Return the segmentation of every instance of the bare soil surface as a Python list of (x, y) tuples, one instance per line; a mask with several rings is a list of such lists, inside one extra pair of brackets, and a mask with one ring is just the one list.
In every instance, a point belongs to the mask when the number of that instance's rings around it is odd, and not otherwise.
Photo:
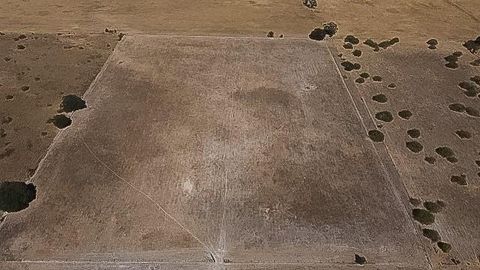
[(373, 264), (418, 267), (428, 264), (407, 209), (408, 197), (396, 188), (398, 180), (386, 171), (362, 125), (326, 44), (308, 40), (211, 38), (132, 36), (121, 42), (86, 96), (88, 107), (74, 113), (71, 125), (61, 133), (33, 179), (38, 197), (27, 210), (7, 216), (0, 233), (2, 259), (36, 261), (109, 261), (112, 255), (125, 261), (138, 260), (152, 262), (222, 264), (227, 263), (256, 265), (282, 263), (350, 265), (354, 263), (354, 254), (361, 253)]
[[(365, 269), (477, 269), (480, 265), (480, 216), (478, 212), (480, 179), (480, 57), (461, 45), (480, 36), (480, 6), (477, 0), (321, 0), (313, 10), (300, 1), (270, 0), (232, 1), (114, 1), (6, 0), (0, 10), (0, 189), (18, 192), (18, 199), (2, 195), (0, 205), (20, 212), (0, 212), (0, 269), (292, 269), (356, 269), (361, 262)], [(337, 34), (320, 42), (307, 39), (312, 31), (329, 22), (338, 24)], [(116, 45), (125, 32), (127, 39)]]
[(363, 37), (382, 38), (400, 36), (405, 40), (423, 39), (433, 36), (443, 40), (463, 41), (467, 37), (478, 34), (480, 17), (477, 0), (420, 0), (412, 1), (382, 0), (328, 0), (320, 1), (316, 9), (310, 9), (303, 5), (301, 0), (272, 0), (228, 1), (207, 0), (203, 1), (172, 1), (168, 0), (150, 1), (111, 0), (104, 1), (88, 0), (83, 1), (63, 0), (21, 1), (8, 0), (3, 2), (0, 14), (0, 23), (5, 31), (20, 32), (24, 31), (44, 32), (73, 31), (87, 33), (98, 33), (108, 27), (130, 33), (197, 35), (246, 36), (264, 36), (271, 30), (277, 35), (284, 34), (285, 36), (306, 37), (311, 30), (325, 22), (334, 21), (338, 24), (342, 35), (352, 33)]

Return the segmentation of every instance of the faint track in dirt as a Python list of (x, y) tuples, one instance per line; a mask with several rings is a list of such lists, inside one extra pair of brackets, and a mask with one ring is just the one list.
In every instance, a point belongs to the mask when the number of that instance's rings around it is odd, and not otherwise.
[(466, 10), (462, 7), (455, 3), (450, 0), (444, 0), (444, 2), (452, 6), (461, 11), (461, 12), (465, 14), (475, 21), (480, 23), (480, 19), (478, 18), (474, 15)]
[(216, 255), (213, 249), (206, 244), (195, 235), (172, 215), (169, 213), (157, 202), (149, 195), (133, 185), (131, 182), (122, 177), (111, 168), (107, 164), (101, 160), (84, 140), (81, 140), (85, 147), (95, 160), (98, 162), (106, 169), (116, 177), (126, 183), (130, 187), (155, 205), (157, 209), (170, 219), (175, 222), (178, 226), (186, 232), (212, 254)]

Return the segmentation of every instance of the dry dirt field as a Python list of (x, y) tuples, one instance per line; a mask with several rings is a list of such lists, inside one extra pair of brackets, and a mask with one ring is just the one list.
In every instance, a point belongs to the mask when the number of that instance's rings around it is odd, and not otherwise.
[(38, 1), (26, 0), (22, 1), (4, 0), (0, 14), (0, 23), (5, 31), (65, 32), (97, 33), (106, 27), (120, 29), (129, 33), (194, 35), (246, 36), (264, 36), (269, 30), (287, 36), (303, 37), (324, 22), (335, 21), (340, 25), (340, 36), (352, 33), (363, 37), (386, 38), (393, 36), (400, 36), (405, 40), (427, 39), (433, 37), (445, 40), (463, 41), (478, 33), (480, 13), (477, 0), (423, 0), (407, 1), (385, 0), (330, 0), (318, 1), (317, 9), (309, 9), (302, 5), (302, 0), (287, 1), (283, 0), (260, 0), (222, 1), (216, 0), (194, 1), (170, 1), (166, 0), (152, 1), (108, 0), (103, 1), (93, 0), (76, 1), (68, 0), (46, 0)]
[[(437, 0), (401, 1), (359, 0), (319, 1), (315, 9), (306, 8), (300, 0), (204, 1), (113, 1), (5, 0), (0, 11), (0, 269), (350, 269), (362, 265), (368, 269), (478, 269), (480, 265), (480, 61), (480, 39), (480, 3), (474, 0)], [(309, 40), (310, 31), (333, 20), (338, 26), (337, 34), (322, 41)], [(462, 45), (470, 39), (470, 50)]]

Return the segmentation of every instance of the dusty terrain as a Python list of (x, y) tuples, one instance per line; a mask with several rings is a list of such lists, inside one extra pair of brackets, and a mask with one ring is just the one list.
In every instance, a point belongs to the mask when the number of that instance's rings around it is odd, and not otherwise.
[[(435, 214), (435, 223), (424, 225), (417, 222), (419, 230), (426, 228), (438, 231), (442, 240), (451, 244), (453, 248), (447, 261), (436, 243), (432, 242), (432, 253), (440, 256), (432, 256), (434, 262), (441, 261), (445, 264), (453, 264), (460, 262), (467, 264), (478, 264), (480, 245), (479, 225), (480, 217), (476, 207), (480, 202), (479, 192), (480, 182), (480, 140), (478, 140), (480, 115), (480, 68), (471, 63), (480, 58), (453, 42), (440, 42), (435, 49), (429, 49), (426, 43), (400, 43), (388, 49), (375, 52), (369, 46), (357, 45), (353, 50), (345, 50), (339, 41), (337, 47), (343, 58), (337, 60), (339, 64), (347, 59), (361, 64), (361, 70), (348, 72), (341, 68), (348, 78), (353, 95), (358, 95), (357, 105), (369, 117), (365, 119), (369, 128), (381, 130), (385, 135), (384, 142), (411, 199), (411, 208), (425, 208), (425, 202), (443, 202), (442, 209)], [(443, 58), (456, 52), (461, 52), (456, 69), (447, 67), (448, 62)], [(390, 112), (393, 117), (389, 123), (380, 119), (379, 112)], [(452, 149), (452, 156), (442, 156), (442, 149)], [(356, 49), (362, 51), (362, 57), (356, 57), (351, 52)], [(358, 79), (362, 73), (370, 75), (364, 82)], [(469, 109), (455, 109), (455, 105)], [(378, 99), (378, 95), (383, 95), (385, 99)], [(470, 91), (465, 90), (465, 85), (469, 87)], [(426, 244), (431, 241), (425, 237)]]
[[(480, 35), (480, 5), (474, 0), (425, 0), (408, 2), (365, 0), (319, 1), (317, 9), (308, 9), (299, 1), (152, 1), (134, 4), (130, 1), (5, 1), (0, 12), (0, 120), (0, 181), (33, 181), (37, 195), (19, 204), (23, 210), (0, 217), (0, 268), (13, 269), (295, 269), (350, 269), (366, 258), (366, 269), (477, 269), (480, 265), (480, 213), (476, 206), (480, 204), (480, 129), (480, 55), (471, 53), (461, 44)], [(307, 39), (311, 30), (333, 20), (340, 29), (334, 37), (320, 42)], [(72, 113), (60, 111), (63, 96), (84, 97), (87, 107)], [(377, 42), (378, 50), (363, 44), (368, 38)], [(128, 34), (117, 47), (120, 32)], [(273, 38), (265, 38), (273, 30)]]
[[(373, 263), (416, 266), (427, 263), (404, 205), (409, 201), (394, 190), (355, 113), (327, 47), (308, 40), (292, 40), (140, 37), (129, 37), (119, 46), (106, 68), (85, 98), (89, 107), (74, 113), (72, 126), (62, 133), (33, 180), (39, 190), (37, 199), (27, 211), (5, 221), (2, 231), (3, 255), (19, 260), (55, 260), (60, 257), (70, 260), (105, 260), (106, 253), (126, 259), (132, 256), (152, 260), (150, 252), (155, 252), (155, 260), (206, 262), (212, 257), (218, 263), (288, 263), (294, 261), (317, 264), (351, 264), (353, 253), (362, 252)], [(103, 194), (106, 186), (112, 187), (108, 194)], [(25, 228), (21, 235), (16, 228)], [(263, 55), (262, 61), (252, 61)], [(338, 105), (344, 110), (332, 110)], [(168, 63), (168, 70), (160, 63)]]
[(32, 176), (40, 160), (45, 154), (46, 150), (59, 130), (47, 121), (55, 115), (60, 108), (63, 96), (70, 94), (82, 96), (115, 46), (118, 38), (110, 34), (86, 35), (60, 34), (4, 33), (0, 38), (0, 116), (1, 122), (0, 130), (2, 134), (0, 141), (1, 148), (0, 157), (0, 181), (11, 180), (24, 180)]
[(133, 2), (128, 0), (109, 0), (105, 1), (89, 0), (82, 1), (62, 0), (22, 1), (5, 0), (2, 4), (0, 15), (0, 23), (5, 31), (24, 31), (47, 32), (71, 31), (87, 33), (97, 33), (106, 27), (118, 29), (131, 33), (197, 35), (246, 36), (263, 36), (269, 31), (288, 36), (303, 37), (313, 29), (324, 22), (335, 21), (340, 25), (340, 36), (351, 33), (376, 38), (387, 38), (392, 36), (400, 36), (405, 40), (435, 37), (444, 40), (462, 41), (467, 37), (478, 34), (480, 13), (477, 0), (421, 0), (409, 1), (383, 0), (330, 0), (318, 1), (319, 5), (314, 11), (302, 5), (302, 1), (266, 0), (222, 1), (215, 0), (199, 1), (170, 1), (166, 0)]

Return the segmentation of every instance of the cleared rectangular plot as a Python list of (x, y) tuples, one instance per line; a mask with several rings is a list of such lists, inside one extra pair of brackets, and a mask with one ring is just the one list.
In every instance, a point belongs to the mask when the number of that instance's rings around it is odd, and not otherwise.
[(72, 260), (97, 262), (117, 260), (162, 262), (211, 264), (218, 263), (243, 264), (305, 263), (324, 266), (353, 264), (355, 252), (365, 255), (370, 263), (387, 266), (425, 267), (425, 254), (419, 243), (405, 207), (407, 196), (394, 188), (395, 181), (381, 163), (362, 125), (325, 44), (307, 40), (133, 36), (122, 41), (85, 97), (88, 108), (74, 113), (72, 126), (59, 135), (34, 178), (39, 198), (25, 211), (8, 217), (0, 231), (1, 248), (7, 260)]

